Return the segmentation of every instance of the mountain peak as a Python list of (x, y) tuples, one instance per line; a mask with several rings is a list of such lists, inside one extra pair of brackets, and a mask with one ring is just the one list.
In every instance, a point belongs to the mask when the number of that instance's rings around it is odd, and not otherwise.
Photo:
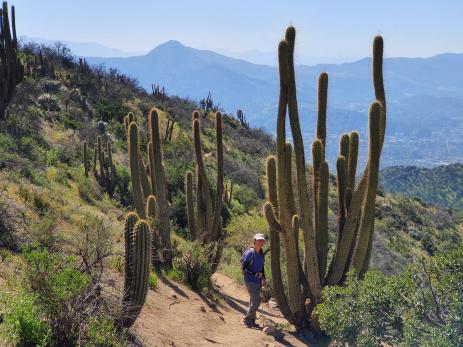
[(179, 41), (175, 40), (169, 40), (159, 45), (153, 49), (148, 53), (148, 55), (157, 51), (164, 50), (176, 50), (188, 48)]

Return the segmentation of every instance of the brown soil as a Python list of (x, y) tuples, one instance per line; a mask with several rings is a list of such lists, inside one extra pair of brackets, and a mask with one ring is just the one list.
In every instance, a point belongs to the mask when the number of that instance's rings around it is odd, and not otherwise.
[[(135, 324), (135, 331), (144, 346), (241, 346), (308, 346), (305, 341), (293, 333), (285, 332), (283, 338), (277, 339), (264, 333), (262, 330), (246, 328), (241, 321), (247, 306), (248, 295), (244, 287), (223, 274), (218, 273), (213, 276), (214, 285), (221, 298), (220, 303), (216, 304), (203, 296), (192, 291), (186, 287), (163, 278), (159, 279), (159, 284), (156, 290), (150, 290), (147, 301), (139, 318)], [(286, 323), (279, 312), (263, 303), (264, 312), (262, 316), (262, 305), (258, 315), (258, 322), (261, 326), (278, 323)]]

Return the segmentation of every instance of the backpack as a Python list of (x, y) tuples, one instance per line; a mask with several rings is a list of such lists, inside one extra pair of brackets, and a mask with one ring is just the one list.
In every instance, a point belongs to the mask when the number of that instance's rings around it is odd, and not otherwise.
[(254, 260), (255, 256), (255, 251), (253, 247), (249, 248), (245, 251), (243, 253), (240, 259), (240, 268), (243, 275), (246, 271), (243, 266), (244, 262), (244, 257), (247, 251), (250, 250), (252, 255), (251, 254), (251, 259), (249, 263), (249, 266), (251, 266)]

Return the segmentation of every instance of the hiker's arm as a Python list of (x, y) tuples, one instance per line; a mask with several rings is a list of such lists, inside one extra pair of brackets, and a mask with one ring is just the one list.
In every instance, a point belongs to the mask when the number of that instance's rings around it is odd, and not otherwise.
[(250, 253), (248, 249), (243, 256), (243, 263), (242, 261), (243, 270), (245, 270), (246, 271), (249, 267), (251, 263), (252, 256), (251, 251)]

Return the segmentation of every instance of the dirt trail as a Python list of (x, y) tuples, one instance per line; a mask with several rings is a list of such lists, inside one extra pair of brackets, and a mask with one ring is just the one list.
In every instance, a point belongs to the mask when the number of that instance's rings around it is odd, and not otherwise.
[[(266, 335), (263, 331), (244, 327), (242, 321), (242, 316), (246, 309), (248, 297), (245, 288), (224, 275), (218, 273), (213, 276), (214, 285), (221, 294), (223, 299), (219, 306), (213, 303), (182, 285), (170, 281), (166, 279), (160, 279), (158, 288), (149, 292), (147, 300), (141, 315), (134, 326), (143, 344), (147, 346), (241, 346), (308, 346), (304, 341), (287, 332), (282, 339), (278, 340), (271, 336)], [(286, 322), (279, 312), (264, 304), (264, 317), (274, 322), (282, 323)], [(262, 327), (264, 323), (259, 309), (258, 322)]]

